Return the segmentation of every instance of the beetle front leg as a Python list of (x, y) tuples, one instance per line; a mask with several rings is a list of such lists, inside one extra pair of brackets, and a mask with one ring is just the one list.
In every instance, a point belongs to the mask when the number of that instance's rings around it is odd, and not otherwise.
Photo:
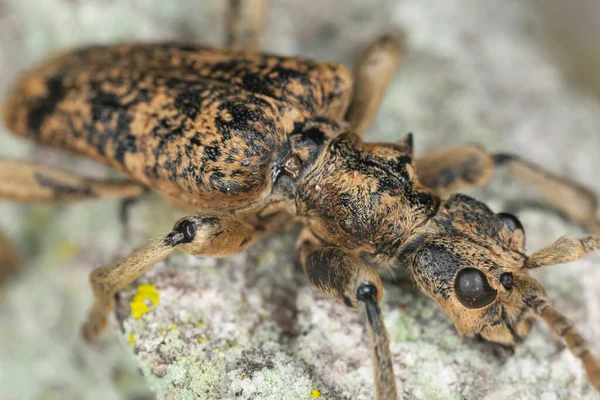
[(600, 236), (600, 223), (596, 217), (598, 206), (598, 198), (593, 191), (571, 180), (553, 174), (536, 165), (511, 154), (494, 154), (493, 159), (495, 166), (506, 166), (514, 177), (532, 188), (552, 207), (578, 223), (592, 233)]
[(371, 124), (378, 110), (386, 90), (399, 64), (402, 53), (402, 43), (389, 34), (380, 38), (370, 45), (358, 58), (355, 72), (356, 80), (352, 101), (345, 118), (351, 125), (355, 133), (362, 136)]
[(470, 186), (481, 186), (490, 180), (496, 168), (504, 166), (508, 167), (512, 176), (529, 186), (536, 192), (554, 209), (581, 224), (589, 231), (595, 234), (600, 234), (600, 224), (596, 216), (598, 205), (598, 200), (595, 194), (589, 189), (569, 179), (560, 177), (536, 165), (511, 154), (491, 154), (479, 145), (464, 145), (452, 148), (443, 149), (427, 155), (417, 160), (417, 173), (421, 182), (426, 186), (436, 191), (440, 195), (445, 195)]
[(174, 250), (178, 248), (189, 254), (206, 257), (223, 257), (238, 253), (251, 245), (262, 235), (262, 231), (256, 229), (230, 214), (220, 213), (206, 213), (193, 216), (184, 217), (175, 224), (172, 231), (161, 239), (154, 240), (127, 256), (118, 260), (113, 264), (95, 269), (90, 276), (90, 281), (94, 295), (94, 303), (87, 320), (83, 327), (83, 336), (88, 341), (93, 341), (106, 328), (108, 315), (114, 307), (114, 296), (121, 290), (136, 280), (146, 271), (165, 258)]
[(260, 48), (260, 36), (266, 23), (268, 6), (268, 0), (230, 0), (227, 21), (227, 46), (244, 50), (251, 50), (258, 51)]
[(301, 261), (311, 283), (320, 290), (336, 298), (349, 307), (357, 308), (360, 303), (364, 303), (367, 316), (370, 335), (374, 368), (374, 377), (376, 384), (376, 394), (378, 400), (393, 400), (398, 398), (398, 394), (389, 345), (389, 340), (378, 303), (381, 301), (383, 292), (382, 282), (378, 273), (361, 259), (332, 246), (324, 247), (307, 244), (301, 250)]

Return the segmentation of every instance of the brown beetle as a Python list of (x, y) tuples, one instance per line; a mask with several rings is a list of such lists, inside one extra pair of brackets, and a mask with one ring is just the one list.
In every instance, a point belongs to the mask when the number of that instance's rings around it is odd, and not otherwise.
[[(260, 54), (254, 51), (264, 16), (264, 2), (233, 2), (229, 31), (231, 46), (246, 50), (219, 50), (179, 44), (142, 44), (92, 47), (63, 54), (26, 74), (8, 99), (3, 113), (7, 125), (17, 134), (99, 160), (121, 171), (130, 181), (91, 180), (41, 166), (5, 160), (0, 162), (0, 198), (28, 202), (60, 202), (107, 197), (131, 199), (150, 189), (171, 203), (198, 213), (177, 222), (170, 233), (109, 266), (94, 270), (91, 279), (96, 300), (83, 333), (91, 341), (105, 328), (116, 294), (176, 248), (197, 256), (227, 256), (245, 249), (261, 236), (279, 229), (282, 219), (295, 219), (305, 225), (297, 244), (306, 273), (315, 286), (353, 308), (365, 304), (371, 333), (378, 399), (396, 399), (397, 393), (387, 336), (378, 304), (384, 291), (378, 273), (359, 257), (366, 253), (382, 265), (407, 267), (418, 286), (450, 315), (460, 333), (513, 347), (526, 337), (536, 316), (544, 319), (582, 361), (593, 387), (600, 389), (600, 366), (573, 325), (551, 306), (541, 285), (527, 274), (528, 269), (571, 261), (600, 247), (598, 235), (579, 239), (565, 237), (528, 257), (525, 253), (523, 228), (513, 215), (492, 213), (484, 204), (464, 195), (445, 196), (464, 187), (485, 184), (496, 166), (507, 165), (516, 177), (531, 185), (554, 207), (600, 236), (594, 193), (574, 183), (552, 175), (516, 157), (504, 154), (493, 155), (478, 146), (468, 145), (442, 151), (414, 160), (411, 134), (395, 144), (365, 143), (360, 137), (373, 118), (401, 54), (401, 46), (393, 37), (380, 38), (364, 52), (354, 77), (343, 65)], [(12, 269), (18, 262), (18, 256), (2, 243), (0, 248)]]

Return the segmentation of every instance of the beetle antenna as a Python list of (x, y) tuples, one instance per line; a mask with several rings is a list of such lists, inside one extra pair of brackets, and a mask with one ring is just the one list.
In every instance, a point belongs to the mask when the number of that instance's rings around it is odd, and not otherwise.
[(600, 391), (600, 361), (592, 353), (588, 342), (581, 334), (569, 319), (553, 307), (549, 300), (543, 297), (536, 297), (526, 303), (533, 309), (536, 314), (544, 320), (556, 335), (563, 339), (565, 343), (573, 355), (581, 360), (590, 384), (598, 391)]
[(600, 249), (600, 236), (592, 235), (581, 238), (577, 238), (570, 236), (562, 236), (550, 245), (537, 251), (528, 257), (524, 265), (527, 268), (531, 269), (545, 266), (565, 263), (577, 260), (587, 254)]
[(372, 283), (364, 282), (357, 287), (357, 299), (365, 303), (366, 312), (371, 340), (373, 362), (374, 364), (376, 388), (376, 398), (379, 400), (394, 400), (398, 399), (395, 375), (394, 375), (388, 335), (377, 300), (377, 288)]

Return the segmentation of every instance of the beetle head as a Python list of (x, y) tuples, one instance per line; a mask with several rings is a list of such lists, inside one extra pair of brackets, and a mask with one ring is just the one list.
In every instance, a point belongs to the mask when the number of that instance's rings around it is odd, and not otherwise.
[[(442, 204), (438, 213), (429, 223), (424, 234), (413, 241), (401, 253), (419, 287), (430, 297), (436, 300), (453, 320), (459, 332), (467, 336), (479, 335), (488, 340), (506, 345), (513, 346), (527, 336), (535, 317), (534, 313), (526, 303), (533, 280), (523, 268), (526, 259), (524, 230), (517, 218), (507, 213), (495, 214), (484, 204), (464, 195), (454, 195)], [(546, 296), (538, 282), (541, 295)]]

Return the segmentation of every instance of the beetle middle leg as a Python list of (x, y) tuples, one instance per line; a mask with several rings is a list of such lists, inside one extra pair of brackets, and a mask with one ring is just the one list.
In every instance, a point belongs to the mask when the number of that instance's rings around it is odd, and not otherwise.
[(596, 216), (598, 205), (597, 196), (589, 189), (571, 180), (556, 175), (530, 162), (526, 161), (515, 155), (509, 154), (491, 154), (479, 145), (465, 145), (452, 148), (444, 149), (429, 154), (417, 160), (417, 173), (421, 182), (441, 195), (445, 195), (470, 186), (480, 186), (488, 182), (492, 176), (495, 169), (499, 167), (508, 167), (512, 176), (530, 187), (539, 194), (554, 209), (580, 224), (587, 230), (595, 234), (600, 234), (600, 223)]
[(346, 114), (346, 119), (351, 125), (356, 133), (362, 136), (371, 124), (378, 110), (386, 90), (400, 62), (403, 48), (403, 43), (390, 35), (385, 35), (378, 39), (369, 46), (365, 50), (358, 58), (355, 72), (356, 78), (353, 97), (349, 108)]
[(229, 7), (227, 19), (227, 46), (245, 50), (252, 50), (257, 51), (260, 47), (260, 36), (266, 23), (268, 6), (268, 0), (229, 0)]
[(136, 280), (146, 271), (165, 258), (174, 250), (178, 248), (189, 254), (206, 257), (222, 257), (235, 254), (245, 249), (255, 242), (264, 232), (250, 226), (234, 215), (222, 213), (204, 213), (192, 216), (184, 217), (175, 224), (171, 232), (162, 238), (151, 241), (141, 248), (109, 265), (95, 269), (90, 276), (90, 281), (94, 295), (94, 303), (87, 320), (83, 327), (84, 338), (89, 341), (93, 341), (106, 328), (108, 315), (114, 307), (114, 296), (121, 290)]
[(380, 400), (393, 400), (398, 398), (395, 378), (389, 344), (388, 336), (379, 305), (382, 298), (383, 288), (380, 276), (375, 270), (361, 259), (353, 255), (346, 253), (337, 247), (331, 246), (322, 247), (318, 245), (307, 244), (311, 241), (302, 241), (300, 260), (311, 283), (320, 290), (336, 298), (349, 307), (356, 308), (363, 302), (365, 306), (370, 334), (377, 399)]

